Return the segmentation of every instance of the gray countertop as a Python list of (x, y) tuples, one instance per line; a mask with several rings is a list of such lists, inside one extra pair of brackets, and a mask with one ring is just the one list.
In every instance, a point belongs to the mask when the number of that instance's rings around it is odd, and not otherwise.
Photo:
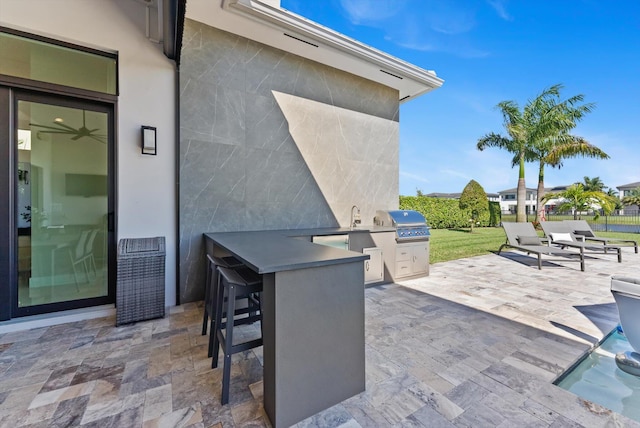
[(358, 233), (370, 233), (393, 232), (397, 230), (392, 227), (370, 226), (360, 226), (352, 229), (347, 227), (325, 228), (300, 229), (288, 230), (279, 230), (275, 232), (281, 233), (286, 236), (296, 237), (305, 236), (325, 236)]
[(348, 228), (327, 228), (288, 230), (231, 232), (205, 233), (205, 238), (234, 255), (247, 265), (260, 274), (313, 267), (367, 260), (370, 256), (361, 253), (315, 244), (309, 241), (297, 239), (295, 237), (325, 236), (355, 233), (378, 233), (395, 231), (395, 228), (369, 227), (359, 227), (352, 230)]

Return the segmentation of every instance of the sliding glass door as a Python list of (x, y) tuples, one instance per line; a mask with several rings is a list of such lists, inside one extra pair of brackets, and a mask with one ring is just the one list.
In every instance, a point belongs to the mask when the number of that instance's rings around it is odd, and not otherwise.
[(14, 291), (14, 316), (18, 316), (113, 302), (113, 280), (110, 276), (112, 230), (110, 215), (113, 211), (112, 184), (112, 143), (113, 115), (112, 106), (96, 103), (17, 93), (14, 100), (14, 116), (15, 206), (15, 231), (17, 272)]

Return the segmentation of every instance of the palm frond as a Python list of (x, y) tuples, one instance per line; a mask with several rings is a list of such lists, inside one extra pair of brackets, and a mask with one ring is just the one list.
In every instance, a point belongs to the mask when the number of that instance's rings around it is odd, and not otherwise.
[(512, 152), (513, 142), (512, 140), (499, 134), (493, 133), (489, 133), (479, 139), (477, 143), (477, 149), (481, 151), (487, 148), (491, 147), (495, 147), (507, 150), (507, 151)]
[(608, 159), (611, 157), (601, 149), (591, 144), (583, 138), (581, 137), (565, 134), (560, 134), (557, 137), (552, 150), (549, 151), (543, 159), (546, 164), (556, 167), (560, 165), (563, 159), (579, 157), (584, 157), (604, 159)]
[(593, 191), (585, 190), (581, 182), (568, 187), (565, 191), (547, 194), (542, 198), (543, 204), (553, 199), (557, 199), (560, 201), (557, 207), (558, 211), (568, 211), (572, 210), (581, 211), (585, 211), (592, 208), (596, 205), (600, 206), (606, 213), (610, 213), (615, 207), (615, 199), (600, 191)]

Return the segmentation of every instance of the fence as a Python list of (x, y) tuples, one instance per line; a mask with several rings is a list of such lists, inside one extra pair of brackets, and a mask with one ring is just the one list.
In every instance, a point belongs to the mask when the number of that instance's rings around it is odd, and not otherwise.
[[(576, 219), (581, 219), (586, 220), (594, 231), (624, 232), (627, 233), (640, 233), (640, 215), (637, 211), (632, 214), (616, 215), (601, 215), (596, 219), (591, 215), (578, 215)], [(551, 221), (574, 220), (573, 214), (546, 214), (546, 220)], [(515, 222), (516, 218), (516, 214), (501, 214), (501, 220)], [(528, 223), (536, 220), (536, 213), (530, 213), (526, 215)]]

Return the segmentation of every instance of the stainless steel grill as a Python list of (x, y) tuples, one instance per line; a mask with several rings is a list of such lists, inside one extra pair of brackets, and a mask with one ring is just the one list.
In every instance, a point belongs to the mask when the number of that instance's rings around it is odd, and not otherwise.
[(428, 241), (430, 235), (429, 228), (423, 215), (417, 211), (409, 210), (392, 210), (388, 211), (382, 210), (377, 210), (374, 219), (374, 224), (378, 226), (395, 227), (396, 231), (396, 242), (423, 241)]

